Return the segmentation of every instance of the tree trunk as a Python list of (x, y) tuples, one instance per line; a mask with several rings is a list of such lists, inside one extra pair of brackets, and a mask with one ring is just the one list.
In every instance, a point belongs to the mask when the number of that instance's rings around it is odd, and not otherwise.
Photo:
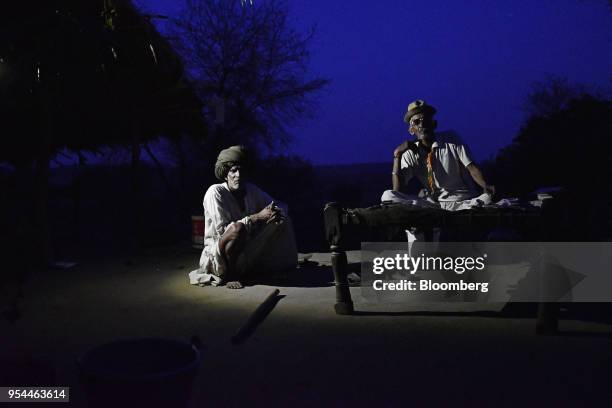
[[(49, 228), (48, 200), (49, 192), (49, 185), (50, 169), (49, 167), (50, 153), (47, 134), (43, 134), (36, 160), (35, 167), (35, 190), (34, 195), (35, 231), (37, 239), (33, 239), (37, 246), (36, 251), (37, 263), (41, 266), (47, 266), (51, 259)], [(43, 133), (50, 132), (50, 122), (47, 129), (43, 130)]]
[(84, 159), (83, 155), (79, 151), (78, 156), (78, 162), (77, 167), (76, 174), (73, 180), (72, 187), (73, 211), (73, 220), (77, 234), (80, 238), (81, 211), (82, 195), (82, 179), (83, 175)]
[(184, 199), (184, 186), (175, 187), (167, 176), (164, 169), (163, 165), (155, 155), (146, 141), (143, 145), (145, 151), (150, 158), (154, 163), (163, 182), (168, 192), (173, 198), (173, 200), (176, 204), (175, 211), (176, 209), (176, 214), (179, 218), (179, 222), (188, 219), (189, 215), (189, 211)]
[[(189, 208), (184, 201), (186, 196), (186, 179), (187, 167), (185, 155), (182, 144), (183, 139), (184, 135), (172, 141), (175, 143), (176, 155), (178, 161), (179, 177), (179, 186), (180, 196), (182, 203), (182, 208)], [(184, 216), (189, 216), (188, 211)]]
[(153, 152), (147, 142), (143, 143), (143, 147), (145, 151), (149, 157), (153, 162), (158, 171), (160, 177), (166, 188), (170, 194), (177, 195), (178, 193), (175, 187), (174, 187), (164, 171), (163, 165), (158, 159)]
[(36, 156), (35, 167), (34, 217), (35, 219), (35, 229), (36, 239), (32, 239), (36, 244), (36, 262), (39, 266), (46, 267), (50, 263), (51, 258), (48, 205), (49, 196), (50, 160), (51, 155), (50, 146), (54, 131), (53, 120), (51, 91), (44, 86), (40, 87), (40, 118), (41, 122), (40, 139)]
[(132, 206), (131, 212), (132, 220), (131, 243), (132, 252), (134, 253), (138, 252), (141, 246), (141, 231), (142, 225), (141, 218), (141, 188), (140, 165), (140, 155), (141, 151), (140, 140), (140, 124), (138, 116), (135, 112), (133, 118), (131, 152), (131, 164)]

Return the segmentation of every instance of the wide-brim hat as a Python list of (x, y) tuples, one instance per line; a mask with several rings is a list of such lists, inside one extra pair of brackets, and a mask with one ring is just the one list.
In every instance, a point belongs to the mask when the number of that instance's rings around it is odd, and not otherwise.
[(409, 124), (411, 117), (417, 114), (422, 113), (428, 113), (433, 115), (437, 112), (436, 108), (428, 104), (423, 100), (418, 99), (414, 101), (409, 104), (406, 112), (404, 116), (404, 122)]

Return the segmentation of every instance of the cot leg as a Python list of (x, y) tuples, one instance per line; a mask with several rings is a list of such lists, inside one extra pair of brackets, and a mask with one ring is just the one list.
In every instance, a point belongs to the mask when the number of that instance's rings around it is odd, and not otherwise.
[(332, 246), (331, 249), (332, 265), (334, 276), (336, 292), (336, 302), (334, 307), (336, 314), (345, 315), (353, 313), (354, 309), (352, 299), (351, 300), (350, 288), (347, 277), (347, 257), (345, 252), (336, 246)]
[(325, 205), (324, 214), (326, 237), (330, 246), (332, 266), (334, 277), (336, 292), (336, 301), (334, 309), (337, 314), (343, 315), (352, 314), (354, 310), (350, 292), (350, 289), (347, 277), (348, 271), (348, 267), (346, 253), (342, 248), (340, 243), (341, 241), (342, 222), (341, 217), (341, 206), (337, 203), (329, 203)]
[(537, 317), (536, 326), (536, 334), (543, 335), (552, 335), (557, 333), (558, 329), (558, 320), (560, 309), (558, 303), (554, 302), (540, 302), (538, 305)]

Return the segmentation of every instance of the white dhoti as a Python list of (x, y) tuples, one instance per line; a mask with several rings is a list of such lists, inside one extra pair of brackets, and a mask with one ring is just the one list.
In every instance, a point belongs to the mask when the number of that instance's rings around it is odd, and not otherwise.
[[(445, 200), (436, 201), (430, 197), (424, 198), (391, 190), (386, 190), (381, 197), (381, 202), (389, 203), (396, 203), (423, 208), (440, 208), (447, 211), (456, 211), (480, 207), (491, 204), (491, 195), (486, 193), (471, 199), (469, 194), (463, 192), (451, 195), (447, 194), (444, 196)], [(409, 247), (415, 242), (421, 242), (425, 241), (424, 232), (413, 228), (406, 230)], [(438, 242), (442, 232), (440, 228), (436, 227), (432, 227), (432, 238), (433, 242)], [(448, 234), (448, 229), (444, 232)]]
[[(249, 238), (237, 260), (236, 268), (239, 276), (256, 277), (266, 277), (285, 270), (295, 268), (297, 264), (297, 247), (291, 221), (288, 218), (285, 222), (278, 224), (268, 224), (254, 236)], [(190, 283), (196, 285), (211, 285), (216, 286), (223, 282), (223, 277), (225, 273), (225, 264), (217, 243), (212, 254), (202, 254), (199, 268), (189, 273)]]
[(239, 257), (236, 265), (239, 276), (269, 276), (272, 274), (296, 267), (297, 263), (297, 248), (293, 228), (289, 218), (285, 222), (278, 224), (268, 224), (255, 236), (249, 239), (245, 247)]
[[(236, 266), (238, 276), (252, 278), (263, 277), (292, 268), (297, 266), (297, 247), (292, 224), (289, 216), (280, 224), (252, 225), (247, 216), (259, 211), (272, 201), (271, 197), (253, 185), (248, 184), (245, 197), (246, 205), (244, 210), (240, 209), (224, 184), (218, 184), (210, 187), (205, 196), (204, 201), (205, 230), (204, 247), (200, 257), (199, 268), (189, 273), (189, 280), (192, 285), (218, 285), (223, 282), (226, 271), (225, 261), (219, 249), (219, 242), (224, 233), (230, 225), (236, 222), (242, 222), (248, 230), (247, 241), (238, 258)], [(284, 213), (288, 214), (285, 206)]]
[(480, 207), (485, 205), (489, 205), (492, 201), (492, 196), (486, 192), (477, 197), (473, 198), (466, 193), (449, 194), (436, 200), (430, 197), (423, 198), (413, 195), (405, 194), (401, 192), (390, 190), (386, 190), (381, 197), (381, 202), (387, 202), (398, 203), (425, 208), (440, 208), (449, 211), (455, 211)]

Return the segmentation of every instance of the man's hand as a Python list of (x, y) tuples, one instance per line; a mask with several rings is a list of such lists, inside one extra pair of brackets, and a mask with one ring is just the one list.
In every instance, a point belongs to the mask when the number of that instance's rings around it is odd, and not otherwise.
[(495, 194), (495, 187), (492, 185), (488, 185), (481, 171), (476, 164), (472, 162), (467, 167), (467, 168), (475, 182), (483, 189), (484, 193), (487, 193), (494, 197)]
[(392, 178), (392, 191), (400, 191), (401, 187), (400, 172), (400, 159), (403, 154), (408, 150), (417, 151), (417, 146), (413, 141), (406, 140), (396, 148), (393, 153), (394, 157), (393, 161)]
[(272, 216), (267, 220), (266, 224), (273, 223), (278, 224), (283, 222), (285, 219), (282, 208), (277, 206), (273, 201), (270, 205), (270, 207), (273, 212)]
[(393, 154), (395, 159), (396, 158), (400, 158), (402, 154), (408, 150), (411, 150), (416, 151), (417, 147), (415, 143), (409, 140), (406, 140), (395, 149)]
[(254, 221), (259, 222), (264, 222), (267, 224), (272, 222), (277, 223), (281, 222), (284, 218), (282, 213), (282, 209), (279, 207), (273, 201), (261, 210), (261, 211), (254, 215)]
[(254, 215), (255, 221), (258, 222), (266, 222), (266, 223), (271, 219), (274, 214), (274, 209), (273, 211), (272, 207), (274, 204), (274, 201), (269, 204), (260, 211)]

